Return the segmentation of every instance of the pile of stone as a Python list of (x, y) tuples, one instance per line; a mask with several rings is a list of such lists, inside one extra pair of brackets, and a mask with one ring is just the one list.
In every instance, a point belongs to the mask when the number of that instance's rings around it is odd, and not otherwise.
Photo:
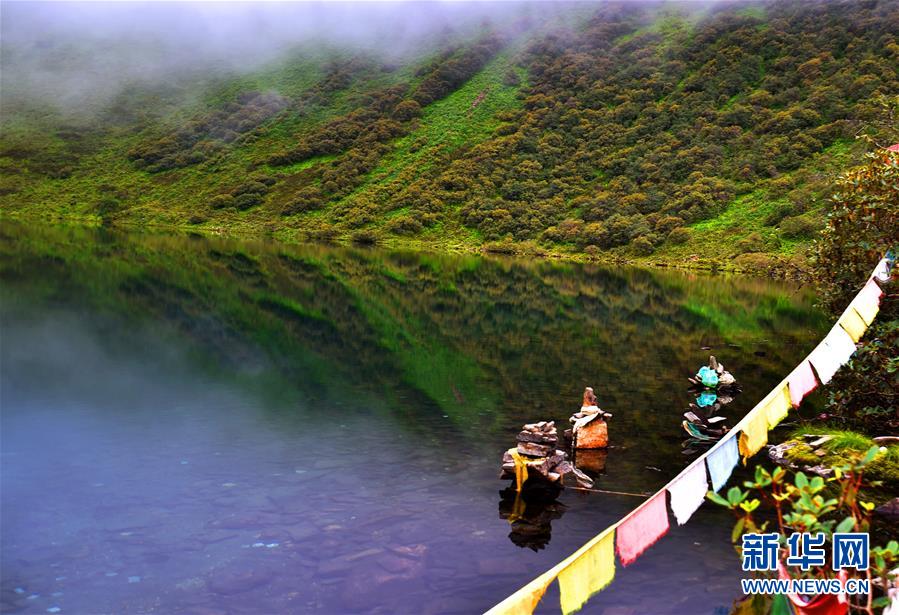
[(699, 389), (705, 388), (710, 389), (714, 389), (722, 393), (729, 392), (735, 393), (740, 392), (740, 388), (734, 376), (724, 368), (723, 364), (719, 363), (714, 356), (710, 356), (709, 361), (709, 365), (701, 367), (695, 376), (688, 379), (692, 387)]
[[(565, 474), (574, 473), (580, 482), (584, 475), (576, 470), (568, 461), (566, 451), (556, 449), (559, 440), (554, 421), (542, 421), (524, 425), (522, 430), (517, 437), (517, 453), (525, 460), (528, 471), (528, 480), (535, 479), (561, 484)], [(515, 462), (510, 451), (506, 451), (503, 456), (501, 479), (515, 478)]]

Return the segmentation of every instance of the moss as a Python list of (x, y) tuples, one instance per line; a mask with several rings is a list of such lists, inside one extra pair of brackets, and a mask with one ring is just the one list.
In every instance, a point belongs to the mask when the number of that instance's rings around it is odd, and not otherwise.
[(882, 481), (886, 487), (890, 488), (894, 493), (899, 487), (899, 445), (886, 446), (886, 451), (877, 457), (869, 465), (867, 469), (868, 477), (873, 480)]
[(793, 463), (801, 465), (817, 465), (821, 462), (821, 458), (814, 454), (813, 449), (806, 443), (797, 441), (796, 445), (786, 450), (784, 456)]
[[(851, 458), (859, 457), (876, 444), (870, 437), (848, 430), (815, 430), (814, 433), (821, 436), (830, 435), (831, 439), (821, 445), (826, 454), (822, 456), (816, 455), (803, 436), (809, 433), (809, 429), (801, 427), (795, 430), (788, 441), (795, 445), (784, 452), (785, 458), (791, 462), (803, 466), (813, 466), (817, 465), (834, 466), (844, 464)], [(865, 474), (869, 481), (881, 481), (886, 488), (894, 490), (899, 488), (899, 444), (886, 447), (885, 452), (879, 455), (866, 468)]]

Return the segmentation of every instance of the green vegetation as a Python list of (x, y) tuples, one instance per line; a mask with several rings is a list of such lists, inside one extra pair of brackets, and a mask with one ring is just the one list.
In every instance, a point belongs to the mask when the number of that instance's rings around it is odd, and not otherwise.
[[(695, 370), (699, 341), (758, 349), (765, 358), (749, 353), (738, 362), (746, 389), (762, 390), (778, 380), (819, 338), (826, 321), (811, 306), (812, 294), (763, 279), (728, 276), (699, 276), (682, 272), (413, 252), (392, 252), (320, 245), (246, 244), (227, 239), (37, 225), (26, 226), (7, 220), (0, 231), (0, 279), (5, 291), (3, 306), (53, 306), (60, 298), (88, 314), (125, 314), (125, 326), (147, 321), (164, 325), (227, 375), (280, 374), (285, 381), (275, 386), (326, 399), (329, 392), (350, 387), (359, 398), (388, 400), (393, 410), (418, 416), (424, 407), (449, 421), (490, 431), (507, 430), (532, 418), (537, 407), (544, 416), (568, 416), (588, 373), (593, 382), (612, 383), (645, 368), (646, 362), (663, 361), (671, 368), (657, 378), (687, 403), (689, 395), (678, 383)], [(673, 439), (679, 443), (679, 425), (658, 404), (658, 386), (608, 386), (603, 401), (611, 408), (621, 408), (621, 429), (639, 428), (653, 442), (662, 464)], [(104, 337), (119, 339), (115, 331), (105, 331)], [(348, 398), (345, 389), (333, 398)]]
[[(828, 479), (817, 476), (810, 479), (802, 472), (795, 473), (791, 480), (784, 469), (779, 467), (771, 472), (760, 466), (756, 466), (754, 480), (743, 483), (747, 490), (734, 486), (724, 496), (709, 491), (708, 498), (733, 512), (737, 518), (732, 536), (735, 544), (743, 534), (776, 531), (781, 538), (781, 553), (786, 551), (786, 537), (794, 533), (824, 534), (826, 541), (832, 542), (834, 533), (855, 532), (870, 532), (870, 568), (864, 571), (846, 570), (847, 574), (879, 582), (871, 584), (871, 593), (849, 597), (853, 611), (872, 615), (891, 602), (883, 588), (888, 587), (894, 576), (893, 569), (899, 560), (899, 543), (895, 540), (886, 541), (886, 534), (872, 531), (872, 512), (876, 505), (866, 495), (872, 485), (870, 477), (874, 463), (887, 455), (874, 446), (852, 455), (835, 467), (834, 475)], [(825, 566), (810, 568), (807, 572), (793, 566), (788, 569), (793, 578), (835, 579), (838, 575), (829, 561)], [(766, 520), (759, 509), (763, 503), (776, 511), (772, 521)], [(752, 612), (783, 612), (766, 609)]]
[[(550, 24), (534, 24), (512, 34), (499, 26), (444, 41), (422, 55), (391, 62), (329, 50), (302, 51), (249, 74), (201, 81), (188, 88), (131, 88), (94, 115), (69, 117), (42, 104), (5, 104), (0, 149), (0, 207), (5, 215), (77, 219), (94, 223), (189, 228), (192, 232), (270, 235), (290, 242), (308, 238), (451, 248), (558, 254), (574, 257), (676, 262), (742, 269), (803, 266), (811, 240), (823, 224), (829, 175), (861, 160), (866, 145), (853, 139), (858, 130), (897, 105), (899, 48), (891, 37), (899, 28), (896, 3), (773, 2), (696, 5), (604, 4)], [(872, 136), (886, 144), (899, 140), (895, 122), (883, 121)]]

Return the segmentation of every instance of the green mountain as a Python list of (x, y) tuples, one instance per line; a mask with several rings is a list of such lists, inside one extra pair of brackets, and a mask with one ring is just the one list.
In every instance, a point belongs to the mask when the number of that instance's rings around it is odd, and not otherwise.
[(72, 114), (19, 93), (5, 82), (0, 151), (0, 207), (5, 215), (80, 219), (106, 223), (184, 227), (207, 233), (266, 234), (285, 240), (342, 239), (464, 249), (520, 250), (672, 261), (724, 261), (747, 267), (799, 259), (820, 226), (833, 173), (859, 162), (868, 145), (855, 137), (865, 129), (881, 144), (899, 141), (892, 114), (899, 108), (899, 4), (891, 0), (734, 3), (612, 3), (571, 5), (550, 19), (535, 19), (522, 8), (518, 19), (450, 32), (415, 52), (396, 57), (308, 46), (251, 71), (127, 88), (89, 114)]

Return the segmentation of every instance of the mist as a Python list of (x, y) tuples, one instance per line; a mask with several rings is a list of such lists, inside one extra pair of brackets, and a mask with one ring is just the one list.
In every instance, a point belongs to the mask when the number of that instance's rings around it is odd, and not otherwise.
[(292, 54), (357, 53), (394, 63), (434, 48), (442, 41), (471, 35), (487, 25), (506, 34), (546, 22), (548, 17), (573, 13), (587, 4), (488, 2), (304, 3), (228, 3), (2, 2), (1, 78), (0, 85), (5, 106), (36, 102), (68, 111), (91, 109), (107, 103), (126, 87), (170, 86), (252, 71)]

